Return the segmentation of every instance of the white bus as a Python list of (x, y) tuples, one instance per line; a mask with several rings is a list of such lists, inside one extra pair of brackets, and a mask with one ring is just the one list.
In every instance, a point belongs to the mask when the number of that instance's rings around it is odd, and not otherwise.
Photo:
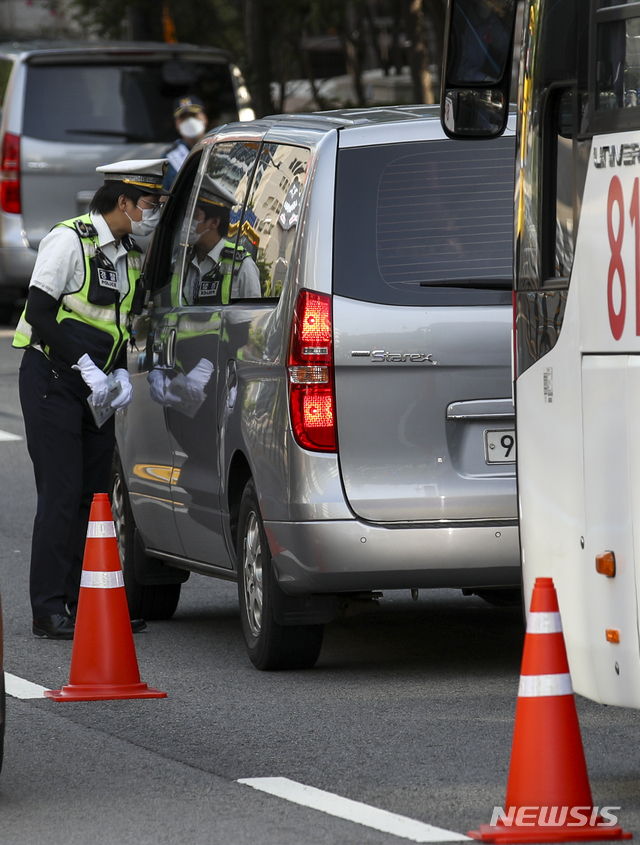
[(455, 138), (482, 139), (501, 134), (508, 109), (512, 50), (520, 48), (515, 214), (514, 365), (519, 499), (524, 596), (527, 609), (536, 576), (552, 577), (557, 589), (574, 690), (598, 702), (638, 708), (640, 699), (640, 3), (623, 0), (525, 0), (522, 29), (515, 30), (516, 0), (450, 0), (443, 76), (442, 117), (446, 133)]

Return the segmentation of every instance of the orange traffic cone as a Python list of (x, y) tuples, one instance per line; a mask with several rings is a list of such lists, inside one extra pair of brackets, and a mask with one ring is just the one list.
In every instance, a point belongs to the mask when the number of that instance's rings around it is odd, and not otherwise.
[(58, 691), (45, 691), (44, 695), (57, 701), (77, 701), (167, 697), (165, 693), (149, 687), (140, 680), (127, 601), (112, 514), (108, 494), (101, 493), (94, 496), (91, 508), (85, 549), (70, 671), (70, 683)]
[(556, 592), (551, 578), (537, 578), (533, 592), (525, 639), (506, 799), (506, 811), (496, 807), (492, 823), (468, 834), (473, 838), (496, 843), (538, 843), (632, 838), (632, 834), (624, 832), (616, 823), (616, 817), (606, 811), (620, 808), (604, 808), (606, 821), (593, 805), (565, 646)]

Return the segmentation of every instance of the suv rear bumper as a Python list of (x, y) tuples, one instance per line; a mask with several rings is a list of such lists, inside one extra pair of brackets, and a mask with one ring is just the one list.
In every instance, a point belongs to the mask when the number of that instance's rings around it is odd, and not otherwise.
[(367, 591), (384, 589), (504, 587), (519, 586), (521, 580), (519, 534), (516, 520), (497, 520), (464, 525), (376, 526), (356, 520), (303, 522), (264, 522), (280, 586), (288, 594)]

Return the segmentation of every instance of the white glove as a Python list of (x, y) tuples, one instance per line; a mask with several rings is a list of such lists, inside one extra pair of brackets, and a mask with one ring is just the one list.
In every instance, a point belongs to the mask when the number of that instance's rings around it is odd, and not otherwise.
[(124, 369), (118, 369), (114, 371), (114, 377), (121, 386), (121, 391), (111, 403), (111, 407), (116, 410), (125, 407), (131, 402), (133, 395), (133, 390), (130, 381), (130, 377), (128, 371)]
[(92, 392), (92, 403), (97, 407), (104, 405), (108, 396), (109, 388), (109, 383), (108, 376), (100, 369), (96, 366), (88, 354), (85, 353), (72, 368), (79, 370), (84, 381), (90, 388)]
[(181, 401), (180, 397), (173, 395), (168, 388), (168, 380), (164, 372), (155, 368), (149, 372), (147, 376), (147, 380), (150, 386), (150, 395), (153, 401), (161, 405), (168, 407), (175, 407), (180, 405)]
[(164, 390), (165, 380), (163, 372), (157, 369), (152, 369), (147, 376), (147, 380), (150, 386), (150, 395), (153, 401), (162, 405), (164, 404)]
[(205, 396), (204, 389), (210, 380), (213, 370), (213, 366), (212, 362), (202, 357), (198, 363), (186, 376), (186, 383), (188, 398), (193, 401), (204, 401)]

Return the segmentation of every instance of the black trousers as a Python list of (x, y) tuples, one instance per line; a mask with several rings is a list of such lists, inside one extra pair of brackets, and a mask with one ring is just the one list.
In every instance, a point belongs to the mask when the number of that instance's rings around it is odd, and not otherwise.
[(89, 514), (93, 495), (98, 492), (107, 492), (115, 441), (113, 416), (99, 429), (95, 424), (86, 399), (90, 391), (77, 371), (54, 366), (40, 351), (28, 348), (24, 353), (19, 373), (19, 390), (26, 431), (27, 446), (34, 468), (37, 493), (37, 509), (33, 529), (30, 576), (30, 594), (34, 619), (66, 611), (76, 613)]

